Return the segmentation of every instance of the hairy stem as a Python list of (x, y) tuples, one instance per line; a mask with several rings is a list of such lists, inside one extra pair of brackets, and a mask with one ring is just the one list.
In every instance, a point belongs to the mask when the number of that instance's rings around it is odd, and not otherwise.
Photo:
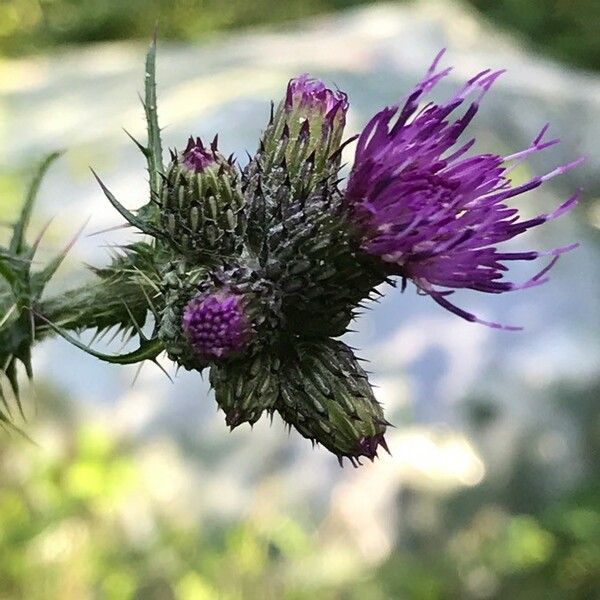
[[(131, 327), (131, 313), (139, 324), (143, 324), (148, 308), (148, 300), (141, 285), (137, 282), (107, 282), (100, 280), (66, 292), (43, 301), (36, 311), (46, 319), (64, 329), (75, 331), (90, 329), (106, 330), (116, 326), (126, 329)], [(35, 317), (36, 338), (44, 337), (54, 332), (43, 318)]]

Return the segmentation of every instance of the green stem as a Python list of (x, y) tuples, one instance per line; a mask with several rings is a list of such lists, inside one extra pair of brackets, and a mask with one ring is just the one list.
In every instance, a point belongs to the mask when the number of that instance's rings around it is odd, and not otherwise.
[[(140, 324), (144, 323), (146, 313), (148, 309), (148, 301), (139, 282), (106, 282), (100, 280), (66, 292), (43, 301), (36, 311), (48, 320), (66, 330), (79, 331), (90, 329), (107, 330), (114, 326), (118, 326), (124, 329), (131, 329), (131, 317), (127, 308)], [(45, 320), (35, 319), (37, 339), (54, 333)]]

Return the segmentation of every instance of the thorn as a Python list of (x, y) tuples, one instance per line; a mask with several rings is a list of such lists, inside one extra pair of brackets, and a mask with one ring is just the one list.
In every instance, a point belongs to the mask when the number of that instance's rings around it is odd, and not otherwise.
[(29, 254), (31, 260), (40, 244), (43, 237), (47, 231), (55, 217), (51, 217), (42, 228), (32, 245)]
[(175, 383), (174, 382), (172, 378), (166, 370), (158, 361), (156, 357), (152, 359), (149, 359), (164, 373), (171, 383)]
[(144, 362), (141, 362), (137, 368), (133, 380), (132, 379), (131, 387), (134, 387), (137, 380), (141, 372)]
[(100, 335), (100, 328), (96, 327), (96, 332), (93, 334), (91, 339), (89, 343), (90, 346), (94, 344), (97, 340), (99, 335)]
[[(119, 327), (117, 327), (115, 331), (108, 341), (107, 343), (108, 345), (112, 344), (117, 337), (118, 335), (121, 331)], [(108, 332), (110, 329), (107, 330), (107, 331)]]
[(149, 149), (141, 143), (131, 134), (124, 128), (122, 128), (124, 132), (133, 142), (140, 151), (147, 157), (149, 153)]
[(38, 192), (44, 177), (52, 164), (56, 160), (63, 154), (63, 151), (57, 151), (50, 154), (42, 161), (38, 168), (30, 185), (23, 207), (22, 207), (19, 219), (13, 227), (13, 234), (9, 246), (9, 251), (15, 255), (20, 255), (25, 249), (25, 236)]
[(81, 236), (85, 228), (88, 224), (91, 218), (89, 216), (84, 222), (64, 249), (52, 260), (48, 263), (40, 273), (42, 280), (42, 288), (38, 291), (40, 296), (46, 283), (50, 280), (62, 263), (72, 248)]
[(132, 226), (129, 222), (124, 224), (114, 226), (88, 234), (84, 237), (88, 238), (114, 231), (128, 228)]
[(125, 220), (139, 229), (144, 233), (155, 236), (158, 234), (157, 230), (147, 224), (137, 217), (123, 206), (118, 201), (106, 186), (94, 170), (95, 169), (90, 168), (91, 171), (101, 188), (106, 197), (113, 206)]
[(382, 435), (380, 442), (380, 444), (388, 454), (388, 455), (392, 456), (391, 452), (384, 437)]

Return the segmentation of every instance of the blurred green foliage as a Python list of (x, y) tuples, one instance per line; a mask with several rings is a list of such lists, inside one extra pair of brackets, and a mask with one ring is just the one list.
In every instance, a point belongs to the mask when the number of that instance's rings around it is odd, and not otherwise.
[[(33, 52), (63, 44), (75, 44), (95, 41), (140, 38), (146, 39), (158, 21), (163, 39), (196, 40), (210, 33), (247, 26), (278, 23), (312, 15), (339, 10), (362, 4), (377, 4), (378, 0), (237, 0), (115, 0), (1, 0), (0, 5), (0, 53), (11, 55)], [(600, 69), (600, 37), (597, 32), (600, 19), (600, 2), (593, 0), (467, 0), (494, 22), (520, 33), (527, 41), (557, 58), (585, 68)]]
[[(556, 389), (554, 404), (577, 433), (572, 441), (580, 474), (575, 485), (557, 495), (555, 466), (540, 466), (526, 450), (536, 439), (535, 430), (524, 431), (513, 462), (502, 478), (490, 474), (480, 485), (449, 494), (402, 488), (398, 500), (402, 516), (397, 546), (380, 565), (345, 565), (340, 557), (327, 561), (339, 545), (328, 546), (327, 528), (298, 522), (269, 508), (265, 513), (251, 511), (230, 522), (187, 513), (177, 508), (177, 499), (166, 493), (171, 472), (190, 469), (181, 456), (181, 464), (149, 469), (144, 457), (145, 443), (122, 439), (95, 424), (80, 425), (63, 401), (56, 401), (51, 390), (45, 390), (37, 447), (0, 436), (0, 600), (79, 600), (87, 598), (114, 600), (444, 600), (449, 599), (592, 600), (600, 586), (600, 467), (596, 459), (600, 450), (599, 383), (579, 389)], [(492, 420), (481, 429), (476, 425), (472, 437), (485, 436)], [(527, 488), (546, 486), (543, 494), (529, 494)], [(342, 545), (353, 544), (350, 537)]]
[(226, 2), (219, 0), (3, 0), (0, 4), (0, 52), (14, 54), (33, 51), (61, 44), (68, 44), (107, 40), (138, 38), (146, 39), (158, 21), (162, 39), (195, 40), (209, 33), (245, 26), (279, 22), (368, 3), (368, 0), (288, 0), (284, 2), (277, 0), (230, 0)]
[[(484, 598), (520, 600), (592, 600), (600, 587), (600, 485), (579, 490), (558, 504), (536, 514), (511, 515), (493, 502), (480, 506), (463, 526), (453, 531), (453, 515), (447, 513), (452, 503), (446, 505), (446, 515), (450, 518), (447, 532), (430, 536), (414, 536), (409, 546), (392, 555), (380, 569), (377, 575), (386, 598), (404, 598), (420, 600), (443, 600), (447, 598), (477, 599)], [(427, 500), (414, 497), (413, 502)]]
[[(86, 598), (164, 600), (242, 600), (248, 598), (310, 598), (314, 591), (309, 577), (305, 587), (299, 582), (291, 591), (286, 571), (294, 561), (310, 554), (315, 548), (300, 526), (284, 518), (274, 518), (265, 529), (251, 520), (205, 531), (198, 525), (182, 524), (181, 516), (169, 510), (143, 487), (131, 450), (111, 438), (105, 430), (92, 426), (75, 428), (74, 433), (58, 429), (42, 434), (45, 449), (18, 446), (4, 435), (0, 440), (0, 599), (5, 600), (80, 600)], [(326, 588), (320, 587), (321, 593), (330, 593)]]
[(600, 2), (596, 0), (469, 0), (473, 5), (484, 13), (493, 21), (521, 33), (525, 40), (554, 57), (581, 67), (598, 70), (600, 66)]

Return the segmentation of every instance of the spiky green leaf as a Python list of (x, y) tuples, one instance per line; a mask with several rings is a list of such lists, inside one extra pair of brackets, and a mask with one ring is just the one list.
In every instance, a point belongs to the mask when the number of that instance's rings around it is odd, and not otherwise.
[(146, 55), (145, 72), (145, 96), (143, 104), (147, 121), (148, 143), (147, 154), (148, 168), (150, 179), (150, 187), (153, 197), (158, 197), (161, 180), (161, 176), (164, 172), (162, 144), (158, 119), (156, 85), (156, 52), (157, 42), (156, 32)]
[(22, 254), (26, 245), (25, 236), (30, 220), (33, 209), (39, 190), (42, 181), (52, 163), (62, 155), (61, 150), (50, 154), (41, 162), (35, 174), (27, 194), (25, 202), (21, 210), (20, 218), (14, 226), (13, 233), (9, 248), (10, 252), (14, 255)]

